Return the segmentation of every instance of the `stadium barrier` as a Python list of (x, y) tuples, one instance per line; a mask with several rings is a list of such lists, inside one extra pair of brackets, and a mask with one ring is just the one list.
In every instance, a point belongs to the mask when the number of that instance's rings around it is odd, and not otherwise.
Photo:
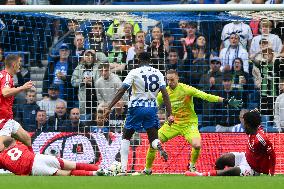
[[(70, 160), (88, 163), (95, 163), (101, 165), (101, 167), (106, 168), (116, 159), (119, 152), (121, 137), (121, 133), (84, 133), (86, 134), (70, 133), (51, 132), (47, 133), (32, 133), (33, 143), (33, 148), (36, 153), (46, 153), (49, 148), (59, 149), (60, 157)], [(207, 171), (213, 169), (215, 160), (221, 155), (228, 152), (236, 152), (245, 151), (247, 140), (247, 136), (243, 133), (204, 133), (202, 136), (202, 148), (200, 157), (197, 164), (197, 169), (200, 171)], [(187, 166), (191, 148), (189, 144), (181, 137), (177, 137), (164, 144), (165, 149), (169, 155), (169, 161), (164, 163), (158, 154), (153, 167), (155, 173), (185, 173)], [(149, 144), (146, 134), (142, 133), (137, 137), (139, 141), (135, 143), (130, 147), (129, 164), (128, 170), (139, 171), (144, 168), (146, 155)], [(283, 167), (284, 156), (283, 152), (284, 134), (280, 133), (268, 133), (267, 135), (273, 144), (277, 156), (276, 173), (284, 173), (284, 165)]]

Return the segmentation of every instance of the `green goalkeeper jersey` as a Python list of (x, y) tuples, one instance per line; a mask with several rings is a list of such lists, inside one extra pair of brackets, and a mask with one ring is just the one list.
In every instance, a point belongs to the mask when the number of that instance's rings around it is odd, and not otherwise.
[[(193, 87), (182, 83), (178, 83), (177, 87), (173, 90), (168, 86), (166, 88), (169, 95), (170, 100), (172, 108), (172, 113), (175, 119), (175, 123), (180, 125), (187, 124), (189, 123), (193, 125), (197, 125), (198, 123), (198, 118), (195, 112), (194, 108), (193, 97), (201, 98), (202, 99), (211, 102), (218, 102), (219, 98), (219, 97), (214, 95), (208, 94)], [(163, 103), (163, 100), (161, 92), (160, 91), (157, 97), (157, 102), (160, 107)]]

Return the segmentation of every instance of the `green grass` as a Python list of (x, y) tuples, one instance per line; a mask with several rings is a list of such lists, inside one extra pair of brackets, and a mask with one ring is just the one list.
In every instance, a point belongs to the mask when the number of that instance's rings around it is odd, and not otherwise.
[(0, 177), (0, 188), (7, 189), (11, 188), (15, 189), (19, 188), (24, 189), (24, 188), (33, 189), (73, 189), (77, 188), (96, 189), (106, 189), (110, 188), (121, 189), (171, 189), (175, 189), (179, 188), (186, 189), (197, 189), (201, 188), (212, 189), (262, 189), (280, 189), (284, 188), (284, 175), (279, 175), (272, 177), (267, 176), (251, 177), (186, 177), (182, 175), (163, 175), (141, 176), (112, 177), (57, 177), (49, 176), (51, 177), (31, 176), (20, 176), (4, 175)]

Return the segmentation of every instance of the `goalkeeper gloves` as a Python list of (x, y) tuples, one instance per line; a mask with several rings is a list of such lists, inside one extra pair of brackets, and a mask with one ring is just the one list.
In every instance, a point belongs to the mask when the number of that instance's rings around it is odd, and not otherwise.
[(238, 100), (233, 97), (235, 96), (231, 97), (230, 99), (224, 99), (223, 101), (224, 105), (228, 105), (237, 109), (241, 108), (243, 103), (242, 100)]

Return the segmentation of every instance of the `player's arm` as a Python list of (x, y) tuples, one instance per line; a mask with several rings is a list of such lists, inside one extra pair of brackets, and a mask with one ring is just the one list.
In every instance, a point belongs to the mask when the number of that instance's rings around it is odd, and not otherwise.
[(239, 108), (242, 106), (242, 100), (238, 100), (233, 97), (229, 98), (231, 99), (226, 99), (218, 96), (209, 94), (199, 90), (195, 88), (190, 86), (186, 86), (185, 89), (189, 95), (195, 97), (200, 98), (207, 101), (212, 102), (219, 102), (224, 104), (225, 106), (228, 105), (238, 109)]
[(8, 85), (4, 85), (4, 87), (2, 89), (2, 94), (5, 98), (7, 97), (14, 96), (21, 92), (31, 88), (33, 87), (33, 85), (32, 81), (28, 81), (30, 82), (27, 82), (22, 86), (14, 88), (10, 88), (10, 86)]
[(160, 89), (162, 96), (166, 109), (166, 113), (168, 120), (169, 124), (173, 123), (174, 121), (174, 117), (172, 115), (172, 110), (170, 101), (169, 96), (167, 92), (166, 87), (162, 87), (164, 88), (160, 88)]
[(276, 155), (271, 142), (268, 139), (266, 142), (267, 145), (265, 146), (268, 154), (269, 156), (269, 174), (273, 176), (275, 172), (276, 159)]

